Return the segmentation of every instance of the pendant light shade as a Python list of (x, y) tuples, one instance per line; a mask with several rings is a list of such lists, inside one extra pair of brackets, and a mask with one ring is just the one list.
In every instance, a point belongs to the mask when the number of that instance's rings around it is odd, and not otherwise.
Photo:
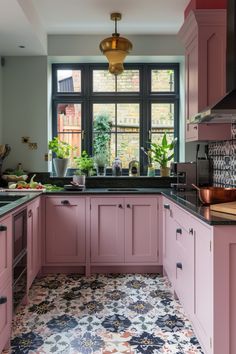
[(121, 20), (121, 14), (119, 13), (112, 13), (111, 16), (111, 20), (115, 21), (115, 33), (112, 34), (112, 37), (105, 38), (100, 44), (100, 49), (105, 56), (107, 57), (109, 64), (109, 72), (115, 75), (118, 75), (122, 73), (124, 69), (123, 64), (124, 61), (127, 55), (132, 49), (132, 43), (127, 39), (123, 37), (120, 37), (120, 35), (117, 31), (117, 21)]

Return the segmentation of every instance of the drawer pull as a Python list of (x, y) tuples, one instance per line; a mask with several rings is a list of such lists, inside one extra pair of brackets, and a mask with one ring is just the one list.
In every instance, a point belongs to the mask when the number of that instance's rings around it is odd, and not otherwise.
[(176, 267), (182, 270), (182, 263), (178, 262), (177, 264), (176, 262)]
[(164, 204), (164, 208), (169, 210), (170, 209), (170, 205), (168, 204)]
[(194, 126), (194, 129), (197, 130), (199, 128), (196, 126)]
[(3, 304), (7, 303), (7, 297), (3, 296), (0, 296), (0, 305)]
[(193, 228), (190, 228), (189, 230), (189, 234), (193, 235), (194, 231)]
[(68, 200), (62, 200), (61, 203), (63, 205), (69, 205), (70, 204)]
[(182, 229), (181, 228), (177, 228), (176, 231), (177, 232), (175, 233), (182, 234)]
[(28, 217), (32, 217), (32, 210), (29, 210), (28, 215)]
[(121, 210), (123, 208), (122, 204), (119, 204), (118, 206)]
[(129, 204), (127, 204), (127, 208), (131, 208), (131, 205)]
[(7, 230), (7, 226), (3, 225), (0, 225), (0, 233), (2, 231), (6, 231)]

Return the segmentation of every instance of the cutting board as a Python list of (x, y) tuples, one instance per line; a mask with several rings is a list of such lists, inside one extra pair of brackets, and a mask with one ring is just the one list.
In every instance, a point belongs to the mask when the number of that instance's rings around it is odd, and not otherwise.
[(224, 203), (210, 205), (210, 209), (216, 211), (224, 213), (227, 213), (236, 215), (236, 201), (232, 202)]

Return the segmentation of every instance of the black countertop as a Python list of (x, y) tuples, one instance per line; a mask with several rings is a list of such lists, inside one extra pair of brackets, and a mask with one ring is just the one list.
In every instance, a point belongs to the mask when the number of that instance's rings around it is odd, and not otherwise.
[[(233, 215), (211, 211), (209, 206), (204, 206), (199, 200), (196, 191), (178, 192), (170, 188), (139, 188), (133, 187), (122, 188), (118, 190), (114, 190), (114, 186), (109, 188), (87, 188), (81, 191), (70, 191), (66, 190), (51, 192), (44, 192), (43, 195), (68, 195), (75, 196), (84, 195), (82, 196), (91, 195), (114, 195), (119, 196), (134, 195), (162, 195), (174, 202), (188, 212), (210, 225), (236, 225), (236, 215)], [(15, 195), (23, 197), (0, 208), (0, 217), (12, 211), (16, 208), (32, 200), (43, 192), (0, 192), (0, 202), (1, 200), (1, 195)]]

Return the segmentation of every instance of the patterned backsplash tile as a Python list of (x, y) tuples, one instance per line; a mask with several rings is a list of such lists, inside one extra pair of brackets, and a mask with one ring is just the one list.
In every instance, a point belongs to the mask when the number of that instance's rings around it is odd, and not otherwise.
[(219, 142), (209, 143), (209, 156), (213, 161), (213, 184), (216, 186), (232, 187), (236, 187), (236, 123), (232, 123), (232, 140)]

